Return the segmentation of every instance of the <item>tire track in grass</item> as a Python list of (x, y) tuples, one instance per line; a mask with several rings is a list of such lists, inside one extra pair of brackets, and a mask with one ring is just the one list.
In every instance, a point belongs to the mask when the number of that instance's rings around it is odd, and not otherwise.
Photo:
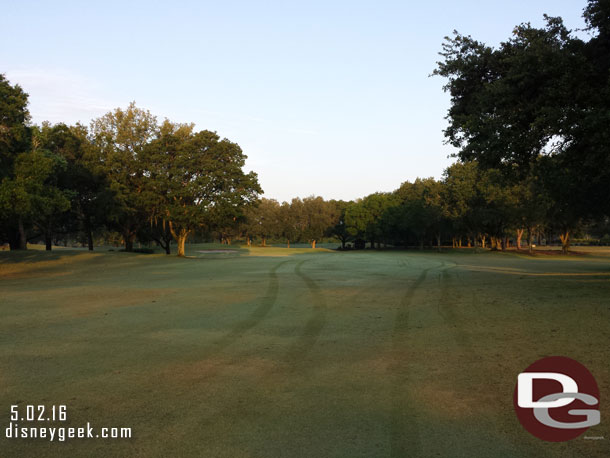
[[(476, 339), (468, 331), (476, 322), (469, 316), (465, 316), (465, 308), (459, 309), (455, 301), (461, 297), (455, 281), (460, 278), (458, 272), (454, 270), (458, 265), (454, 265), (443, 269), (439, 275), (439, 284), (440, 292), (438, 302), (438, 312), (456, 344), (454, 359), (459, 370), (459, 374), (454, 381), (459, 386), (471, 386), (477, 383), (477, 379), (463, 379), (464, 374), (476, 373), (475, 367), (479, 367), (483, 363), (483, 358), (476, 345)], [(486, 427), (492, 430), (501, 430), (507, 425), (502, 425), (502, 420), (497, 414), (484, 409), (476, 412), (478, 418), (477, 427), (484, 431)], [(512, 456), (523, 456), (522, 444), (513, 437), (509, 437), (503, 445)], [(454, 450), (465, 456), (472, 454), (475, 446), (472, 442), (473, 438), (469, 438), (457, 446)], [(478, 379), (479, 383), (483, 383), (481, 379)], [(473, 366), (472, 371), (468, 366)], [(455, 396), (460, 396), (458, 391)], [(473, 308), (471, 303), (470, 312)], [(474, 309), (477, 314), (478, 309)], [(475, 297), (473, 293), (473, 302)]]
[(252, 311), (247, 318), (237, 323), (225, 336), (221, 337), (217, 343), (216, 349), (225, 348), (241, 337), (245, 333), (256, 326), (263, 321), (274, 306), (276, 304), (279, 290), (279, 282), (277, 274), (277, 270), (285, 264), (292, 261), (286, 259), (272, 267), (268, 272), (268, 285), (264, 296), (260, 299), (260, 303), (256, 309)]
[(298, 364), (314, 346), (326, 324), (326, 311), (327, 305), (323, 294), (317, 282), (307, 275), (302, 270), (302, 265), (308, 260), (302, 260), (296, 265), (294, 270), (295, 274), (301, 278), (308, 288), (309, 294), (313, 300), (313, 314), (306, 323), (304, 328), (297, 340), (290, 346), (285, 355), (286, 360), (294, 364)]
[(412, 304), (415, 294), (425, 281), (429, 272), (433, 267), (424, 268), (415, 281), (407, 290), (401, 299), (399, 308), (396, 318), (392, 338), (392, 344), (394, 356), (393, 368), (392, 407), (390, 423), (390, 457), (406, 457), (421, 456), (422, 448), (420, 433), (414, 414), (408, 386), (409, 378), (409, 361), (405, 361), (403, 357), (405, 349), (408, 349), (409, 310)]
[[(283, 383), (287, 382), (287, 377), (294, 376), (295, 370), (302, 370), (303, 359), (313, 347), (318, 339), (326, 323), (325, 313), (327, 304), (320, 287), (312, 278), (302, 272), (302, 265), (308, 260), (302, 260), (294, 267), (294, 272), (307, 286), (309, 295), (314, 299), (313, 314), (306, 323), (296, 342), (292, 343), (280, 359), (286, 365), (279, 371), (283, 378)], [(256, 375), (251, 379), (248, 387), (242, 391), (234, 398), (224, 403), (224, 409), (241, 412), (242, 416), (254, 416), (264, 403), (269, 401), (261, 397), (255, 386), (271, 386), (278, 383), (278, 373), (266, 371)], [(245, 320), (234, 327), (232, 331), (227, 337), (233, 335), (238, 336), (255, 325), (255, 321), (266, 314), (265, 310), (273, 306), (265, 302), (254, 311), (248, 320)], [(275, 272), (288, 261), (284, 261), (275, 266), (270, 272), (271, 281), (268, 288), (267, 301), (275, 301), (277, 290)], [(239, 358), (233, 356), (232, 361), (238, 362)], [(204, 421), (215, 421), (211, 416)], [(213, 375), (220, 371), (222, 367), (218, 367)], [(266, 303), (267, 307), (262, 306)]]
[[(439, 275), (440, 292), (437, 309), (439, 314), (452, 333), (460, 349), (459, 353), (461, 356), (468, 355), (472, 355), (472, 343), (470, 337), (463, 329), (463, 319), (455, 309), (455, 305), (450, 304), (450, 297), (456, 297), (455, 292), (450, 295), (450, 289), (455, 291), (453, 279), (454, 274), (449, 271), (457, 266), (446, 267), (441, 271)], [(457, 297), (460, 297), (458, 293)]]
[[(235, 324), (226, 334), (211, 342), (210, 346), (206, 348), (202, 354), (200, 353), (183, 362), (190, 363), (211, 361), (220, 354), (227, 348), (243, 337), (244, 334), (262, 322), (267, 316), (277, 302), (279, 287), (279, 280), (277, 274), (278, 269), (292, 260), (285, 260), (274, 265), (267, 273), (269, 280), (265, 293), (259, 300), (259, 305), (252, 311), (248, 317)], [(202, 374), (200, 381), (212, 379), (224, 370), (225, 366), (233, 364), (240, 360), (241, 356), (233, 355), (225, 360), (218, 362), (212, 362), (207, 366), (204, 374)], [(249, 351), (253, 350), (249, 347)]]

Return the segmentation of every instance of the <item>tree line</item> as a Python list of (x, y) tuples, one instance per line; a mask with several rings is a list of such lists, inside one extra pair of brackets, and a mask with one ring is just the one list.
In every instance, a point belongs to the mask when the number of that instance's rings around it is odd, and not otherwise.
[(585, 41), (566, 29), (561, 18), (545, 16), (546, 26), (537, 29), (528, 23), (517, 26), (509, 39), (494, 48), (457, 32), (446, 40), (434, 75), (447, 79), (445, 90), (451, 95), (446, 141), (458, 149), (458, 161), (446, 170), (441, 180), (429, 178), (406, 182), (392, 193), (377, 193), (349, 202), (310, 197), (284, 202), (260, 198), (262, 192), (255, 173), (242, 171), (246, 157), (238, 145), (208, 130), (196, 131), (193, 125), (158, 121), (154, 116), (131, 103), (125, 110), (117, 109), (93, 121), (90, 126), (57, 124), (30, 125), (27, 94), (0, 74), (0, 237), (14, 249), (25, 249), (28, 241), (44, 240), (48, 250), (57, 240), (79, 239), (93, 249), (95, 234), (100, 241), (120, 241), (128, 252), (134, 250), (134, 242), (155, 242), (169, 253), (174, 240), (179, 255), (184, 255), (184, 243), (192, 235), (228, 242), (238, 239), (264, 245), (271, 241), (318, 243), (328, 237), (341, 243), (342, 248), (387, 245), (400, 246), (478, 246), (505, 250), (512, 240), (519, 249), (524, 240), (531, 249), (535, 235), (559, 240), (567, 253), (575, 235), (585, 233), (608, 238), (610, 204), (610, 4), (602, 0), (589, 0), (583, 13), (590, 39)]
[(242, 215), (244, 208), (257, 200), (261, 190), (255, 173), (242, 171), (246, 157), (238, 145), (207, 130), (195, 131), (193, 124), (179, 124), (166, 120), (161, 123), (149, 112), (130, 104), (125, 110), (117, 109), (93, 121), (90, 126), (43, 123), (39, 126), (30, 124), (26, 93), (17, 85), (12, 85), (0, 74), (0, 236), (9, 243), (11, 249), (26, 249), (28, 240), (44, 240), (48, 251), (58, 238), (80, 237), (85, 239), (89, 249), (93, 250), (95, 231), (105, 231), (108, 239), (117, 233), (127, 252), (134, 250), (134, 241), (155, 241), (169, 253), (172, 239), (176, 241), (178, 255), (183, 257), (185, 241), (190, 234), (203, 228), (210, 229)]
[[(280, 203), (272, 199), (263, 199), (246, 210), (243, 219), (219, 232), (219, 239), (228, 243), (236, 239), (250, 243), (253, 238), (263, 247), (270, 241), (280, 243), (309, 242), (314, 249), (318, 241), (333, 240), (341, 244), (342, 249), (386, 246), (423, 248), (448, 246), (457, 247), (479, 247), (505, 251), (511, 244), (518, 249), (531, 249), (537, 240), (562, 241), (565, 252), (569, 250), (571, 237), (565, 237), (563, 222), (557, 219), (555, 205), (544, 182), (535, 177), (515, 182), (497, 169), (483, 169), (475, 160), (465, 163), (457, 162), (445, 170), (442, 179), (426, 178), (404, 183), (395, 191), (387, 193), (374, 193), (356, 201), (325, 200), (321, 197), (296, 198), (289, 202)], [(581, 220), (571, 226), (573, 233), (610, 242), (610, 222), (607, 218)]]

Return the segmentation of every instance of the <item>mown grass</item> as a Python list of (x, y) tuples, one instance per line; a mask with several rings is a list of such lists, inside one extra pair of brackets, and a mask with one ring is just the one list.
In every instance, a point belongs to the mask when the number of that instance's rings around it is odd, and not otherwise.
[[(605, 251), (566, 257), (504, 253), (378, 251), (337, 253), (324, 249), (226, 247), (230, 252), (218, 253), (218, 246), (192, 245), (186, 258), (111, 252), (87, 253), (75, 251), (0, 253), (0, 457), (128, 456), (141, 457), (195, 456), (234, 457), (410, 456), (607, 457), (609, 407), (604, 398), (610, 391), (610, 262)], [(524, 431), (513, 413), (512, 396), (517, 374), (538, 358), (548, 355), (565, 355), (581, 361), (594, 373), (602, 394), (602, 423), (586, 434), (606, 437), (605, 441), (576, 440), (559, 444), (541, 442)], [(128, 440), (91, 439), (52, 443), (43, 440), (3, 439), (11, 404), (68, 405), (68, 426), (130, 426), (135, 437)]]

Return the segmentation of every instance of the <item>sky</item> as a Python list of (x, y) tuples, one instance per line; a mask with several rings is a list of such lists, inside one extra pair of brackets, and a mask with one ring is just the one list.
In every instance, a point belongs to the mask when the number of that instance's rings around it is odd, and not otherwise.
[(107, 1), (103, 2), (0, 0), (0, 70), (11, 82), (20, 84), (29, 95), (32, 122), (90, 123), (92, 119), (134, 100), (139, 108), (148, 109), (161, 120), (196, 123), (196, 129), (209, 129), (240, 145), (248, 157), (245, 169), (257, 172), (266, 197), (283, 201), (312, 195), (349, 200), (380, 191), (389, 192), (418, 177), (441, 177), (443, 170), (453, 162), (454, 149), (443, 142), (449, 98), (443, 91), (444, 79), (432, 76), (444, 38), (455, 30), (493, 46), (509, 38), (515, 25), (524, 22), (542, 26), (544, 13), (562, 17), (568, 29), (584, 28), (581, 13), (585, 0), (423, 1), (185, 1)]

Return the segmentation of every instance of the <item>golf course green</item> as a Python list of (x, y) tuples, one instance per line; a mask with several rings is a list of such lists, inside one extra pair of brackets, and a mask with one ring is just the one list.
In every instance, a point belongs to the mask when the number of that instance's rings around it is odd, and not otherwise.
[[(456, 250), (439, 253), (428, 251), (336, 251), (304, 248), (232, 248), (226, 252), (205, 244), (187, 246), (187, 258), (115, 252), (33, 251), (0, 253), (0, 428), (9, 426), (12, 405), (67, 405), (67, 419), (46, 426), (131, 427), (131, 439), (72, 439), (61, 442), (42, 439), (0, 438), (0, 457), (322, 457), (610, 457), (610, 269), (610, 249), (567, 255)], [(584, 436), (605, 436), (604, 440), (577, 439), (563, 443), (546, 443), (530, 435), (520, 424), (514, 412), (512, 399), (518, 373), (541, 357), (560, 354), (580, 361), (594, 374), (601, 392), (601, 424), (591, 428)]]

